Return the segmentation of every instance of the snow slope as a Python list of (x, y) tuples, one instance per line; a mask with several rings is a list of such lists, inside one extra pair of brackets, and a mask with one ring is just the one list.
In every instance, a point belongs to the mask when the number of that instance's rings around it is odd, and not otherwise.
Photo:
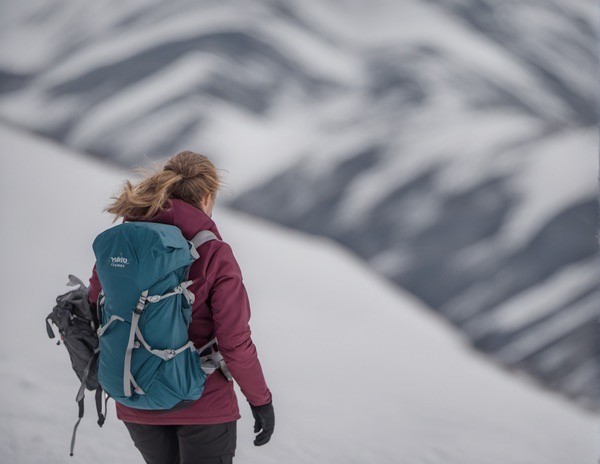
[[(412, 464), (552, 464), (592, 462), (597, 455), (597, 416), (577, 409), (560, 398), (496, 367), (471, 350), (446, 323), (332, 241), (286, 230), (240, 213), (233, 213), (217, 205), (213, 216), (239, 260), (253, 306), (252, 332), (274, 397), (278, 425), (271, 444), (258, 449), (251, 445), (251, 416), (240, 396), (243, 417), (239, 423), (237, 463), (361, 463), (408, 462)], [(87, 279), (93, 262), (92, 237), (110, 224), (110, 218), (100, 212), (126, 175), (48, 141), (1, 125), (3, 168), (0, 175), (0, 200), (3, 222), (1, 246), (2, 334), (0, 341), (0, 417), (0, 461), (14, 463), (142, 463), (122, 424), (115, 419), (113, 405), (104, 429), (95, 426), (92, 399), (88, 394), (88, 414), (80, 426), (75, 458), (68, 458), (68, 441), (76, 413), (74, 398), (77, 384), (65, 351), (46, 338), (43, 320), (70, 272)], [(260, 251), (268, 245), (273, 251), (266, 256)]]

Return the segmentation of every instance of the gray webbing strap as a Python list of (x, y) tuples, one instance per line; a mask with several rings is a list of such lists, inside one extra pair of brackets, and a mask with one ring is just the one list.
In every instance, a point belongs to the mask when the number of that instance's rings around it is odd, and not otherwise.
[(204, 356), (200, 357), (201, 363), (201, 367), (207, 376), (208, 375), (213, 374), (215, 370), (220, 369), (228, 381), (232, 381), (233, 378), (228, 368), (222, 355), (219, 351), (213, 351), (213, 352)]
[(193, 304), (195, 300), (195, 296), (193, 292), (190, 291), (186, 288), (195, 283), (191, 280), (182, 282), (177, 286), (170, 292), (162, 295), (153, 295), (147, 297), (147, 303), (155, 303), (163, 299), (179, 294), (183, 294), (184, 296), (190, 304)]
[(200, 230), (190, 241), (192, 244), (191, 252), (196, 260), (199, 256), (197, 250), (202, 244), (210, 240), (219, 240), (216, 236), (212, 231), (208, 230)]
[(134, 387), (134, 391), (139, 394), (145, 394), (145, 392), (139, 386), (131, 374), (130, 377), (130, 381), (133, 385)]
[[(212, 374), (218, 369), (220, 369), (228, 381), (232, 381), (233, 378), (229, 370), (221, 353), (214, 348), (218, 345), (216, 337), (201, 347), (197, 349), (197, 351), (200, 357), (201, 367), (207, 376)], [(202, 354), (210, 348), (210, 353), (202, 355)]]
[(170, 360), (174, 357), (187, 349), (195, 349), (192, 341), (189, 341), (178, 349), (153, 349), (146, 341), (143, 336), (139, 327), (136, 327), (136, 333), (137, 337), (140, 341), (146, 350), (155, 355), (166, 361)]
[(106, 324), (98, 328), (97, 333), (100, 338), (108, 328), (113, 322), (118, 321), (124, 322), (124, 319), (119, 316), (115, 315), (112, 315), (109, 319)]
[(148, 290), (144, 290), (141, 295), (134, 311), (133, 312), (129, 337), (125, 355), (123, 380), (124, 396), (129, 397), (132, 395), (131, 390), (131, 385), (133, 384), (136, 392), (140, 394), (144, 394), (143, 390), (136, 383), (131, 373), (131, 362), (132, 352), (134, 348), (134, 342), (136, 331), (138, 327), (139, 318), (145, 307), (148, 294)]
[(199, 354), (203, 353), (206, 349), (217, 343), (217, 341), (216, 337), (215, 337), (201, 347), (197, 349), (197, 350)]

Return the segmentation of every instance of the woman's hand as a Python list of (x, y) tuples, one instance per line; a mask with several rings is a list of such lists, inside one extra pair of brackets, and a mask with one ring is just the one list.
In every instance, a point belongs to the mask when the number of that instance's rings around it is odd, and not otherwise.
[(254, 433), (258, 433), (254, 441), (254, 446), (260, 446), (268, 443), (274, 430), (275, 422), (274, 409), (271, 401), (265, 405), (257, 406), (250, 405), (255, 422), (254, 429)]

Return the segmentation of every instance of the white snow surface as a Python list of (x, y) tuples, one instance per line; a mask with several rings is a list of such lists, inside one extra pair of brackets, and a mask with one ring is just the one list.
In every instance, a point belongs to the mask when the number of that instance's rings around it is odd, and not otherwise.
[[(597, 415), (581, 410), (559, 397), (501, 369), (470, 349), (452, 328), (422, 304), (367, 268), (365, 264), (329, 239), (317, 238), (226, 210), (217, 204), (213, 217), (226, 241), (230, 243), (241, 266), (253, 309), (252, 332), (274, 400), (278, 424), (270, 444), (259, 448), (252, 446), (252, 417), (238, 389), (242, 418), (238, 424), (237, 463), (292, 463), (533, 464), (591, 463), (597, 456)], [(143, 463), (123, 424), (115, 418), (113, 403), (105, 427), (97, 428), (92, 394), (87, 396), (87, 413), (80, 426), (74, 458), (68, 456), (69, 440), (77, 409), (74, 397), (78, 386), (65, 349), (47, 338), (43, 322), (58, 293), (64, 291), (69, 272), (88, 280), (93, 261), (91, 244), (95, 235), (111, 224), (111, 217), (101, 212), (127, 175), (46, 140), (0, 125), (3, 166), (0, 176), (0, 201), (3, 220), (1, 254), (2, 334), (0, 348), (0, 461), (4, 463)]]

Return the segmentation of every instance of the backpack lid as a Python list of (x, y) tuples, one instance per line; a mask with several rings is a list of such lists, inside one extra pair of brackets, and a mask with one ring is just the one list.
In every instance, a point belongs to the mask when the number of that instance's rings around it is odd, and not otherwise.
[(192, 255), (190, 242), (186, 240), (177, 226), (167, 224), (146, 222), (125, 222), (105, 230), (97, 236), (92, 245), (96, 258), (96, 270), (107, 301), (117, 297), (119, 305), (129, 308), (135, 305), (139, 296), (144, 290), (148, 290), (164, 276), (192, 264), (196, 258)]

